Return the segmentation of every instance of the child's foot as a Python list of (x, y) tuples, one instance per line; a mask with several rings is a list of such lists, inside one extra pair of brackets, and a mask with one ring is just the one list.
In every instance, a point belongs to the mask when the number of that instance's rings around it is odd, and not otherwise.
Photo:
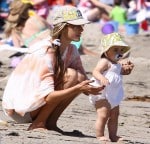
[(98, 140), (103, 141), (110, 141), (110, 139), (104, 136), (100, 136), (102, 137), (97, 137)]
[(112, 142), (117, 142), (125, 140), (121, 137), (117, 136), (110, 138)]

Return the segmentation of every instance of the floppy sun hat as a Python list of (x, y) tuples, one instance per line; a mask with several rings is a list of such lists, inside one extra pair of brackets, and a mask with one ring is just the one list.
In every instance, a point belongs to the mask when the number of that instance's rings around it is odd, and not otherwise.
[(117, 33), (110, 33), (112, 34), (108, 34), (104, 36), (101, 40), (101, 48), (102, 46), (101, 52), (101, 56), (112, 47), (114, 46), (118, 46), (123, 47), (123, 53), (126, 53), (130, 48), (130, 46), (125, 43), (122, 39), (121, 35)]
[(83, 25), (89, 23), (89, 21), (83, 18), (82, 14), (76, 7), (72, 6), (61, 6), (59, 9), (55, 10), (53, 15), (52, 18), (52, 24), (55, 25), (59, 23), (65, 22), (73, 25)]

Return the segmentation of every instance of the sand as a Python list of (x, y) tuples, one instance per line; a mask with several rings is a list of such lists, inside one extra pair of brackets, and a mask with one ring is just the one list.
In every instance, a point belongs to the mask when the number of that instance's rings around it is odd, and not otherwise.
[[(150, 37), (149, 33), (143, 33), (133, 36), (125, 36), (125, 40), (132, 46), (130, 59), (135, 65), (133, 72), (129, 75), (124, 77), (124, 82), (125, 98), (122, 102), (120, 106), (120, 114), (119, 121), (118, 134), (124, 138), (123, 144), (150, 144), (150, 71), (150, 63), (149, 44)], [(7, 124), (0, 124), (0, 144), (101, 144), (95, 137), (95, 133), (94, 126), (96, 118), (96, 113), (94, 107), (90, 104), (88, 100), (88, 96), (81, 94), (73, 101), (60, 117), (58, 122), (58, 126), (66, 132), (63, 134), (53, 131), (27, 131), (29, 124), (18, 124), (8, 119)], [(85, 47), (100, 53), (99, 43), (102, 35), (98, 23), (86, 25), (83, 35), (83, 43)], [(14, 52), (4, 51), (0, 53), (0, 61), (4, 62), (0, 69), (0, 100), (7, 80), (7, 76), (11, 73), (12, 69), (9, 68), (10, 59), (8, 57)], [(98, 60), (98, 57), (91, 56), (87, 55), (81, 55), (84, 67), (89, 77), (91, 77), (91, 72)], [(0, 106), (0, 119), (7, 120), (3, 113), (1, 105)], [(106, 127), (106, 135), (108, 135)]]

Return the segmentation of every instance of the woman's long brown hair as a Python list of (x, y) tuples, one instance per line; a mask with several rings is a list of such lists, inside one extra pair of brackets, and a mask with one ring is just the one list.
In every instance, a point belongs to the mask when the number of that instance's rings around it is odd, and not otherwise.
[[(63, 89), (64, 81), (64, 76), (66, 71), (65, 67), (64, 62), (62, 59), (62, 57), (60, 51), (60, 46), (54, 45), (53, 46), (54, 50), (55, 48), (55, 58), (56, 56), (55, 68), (54, 77), (55, 87), (56, 91), (58, 89)], [(55, 39), (60, 39), (62, 30), (63, 30), (66, 25), (66, 23), (60, 23), (56, 25), (55, 25), (52, 31), (52, 37), (53, 41)]]

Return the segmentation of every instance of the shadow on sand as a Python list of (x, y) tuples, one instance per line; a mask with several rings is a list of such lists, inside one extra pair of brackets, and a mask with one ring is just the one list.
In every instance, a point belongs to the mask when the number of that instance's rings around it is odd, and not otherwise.
[(80, 137), (87, 138), (87, 137), (90, 138), (96, 138), (96, 137), (83, 134), (83, 133), (77, 130), (74, 130), (70, 132), (66, 131), (61, 131), (63, 130), (59, 131), (56, 131), (59, 133), (66, 136)]

